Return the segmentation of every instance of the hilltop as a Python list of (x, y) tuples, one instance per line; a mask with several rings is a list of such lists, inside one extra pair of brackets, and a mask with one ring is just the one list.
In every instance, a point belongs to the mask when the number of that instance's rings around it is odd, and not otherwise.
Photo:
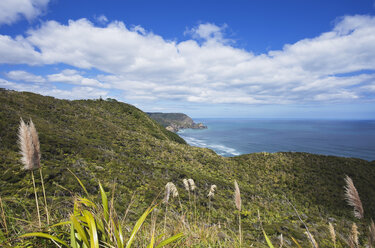
[[(133, 106), (112, 100), (79, 100), (75, 101), (61, 100), (32, 93), (0, 90), (0, 171), (0, 193), (6, 205), (6, 213), (26, 219), (31, 214), (23, 210), (33, 211), (33, 192), (29, 174), (21, 169), (20, 158), (17, 142), (17, 130), (21, 116), (25, 120), (32, 118), (39, 133), (42, 155), (42, 163), (47, 193), (50, 197), (50, 203), (56, 215), (65, 216), (71, 209), (71, 192), (83, 192), (80, 186), (67, 170), (69, 167), (83, 182), (90, 193), (97, 194), (99, 179), (108, 193), (116, 183), (116, 206), (119, 213), (123, 213), (131, 200), (131, 195), (135, 195), (130, 218), (134, 219), (162, 192), (167, 182), (174, 182), (179, 189), (181, 201), (186, 202), (189, 196), (183, 189), (182, 178), (193, 178), (197, 185), (197, 211), (203, 215), (207, 214), (207, 194), (211, 184), (217, 185), (217, 193), (213, 201), (212, 220), (216, 223), (225, 223), (229, 228), (236, 230), (236, 212), (232, 198), (234, 180), (238, 180), (241, 190), (243, 205), (242, 215), (245, 241), (251, 243), (264, 242), (259, 226), (256, 210), (260, 211), (264, 227), (272, 239), (282, 232), (286, 237), (293, 236), (304, 244), (308, 244), (303, 234), (304, 229), (286, 199), (292, 202), (319, 240), (328, 239), (327, 223), (329, 218), (339, 229), (349, 228), (354, 219), (352, 215), (352, 208), (347, 205), (344, 198), (344, 178), (347, 174), (353, 179), (363, 202), (366, 220), (375, 217), (375, 163), (355, 158), (347, 158), (290, 152), (249, 154), (230, 158), (223, 157), (208, 149), (189, 146), (177, 134), (168, 131), (145, 113)], [(323, 244), (319, 247), (331, 247)]]

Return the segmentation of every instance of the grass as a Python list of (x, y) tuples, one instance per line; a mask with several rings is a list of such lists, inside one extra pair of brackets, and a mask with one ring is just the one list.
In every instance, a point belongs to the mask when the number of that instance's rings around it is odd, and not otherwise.
[[(31, 232), (14, 237), (15, 233), (2, 233), (0, 244), (4, 247), (27, 247), (31, 243), (25, 242), (24, 238), (34, 238), (31, 244), (48, 247), (53, 244), (58, 247), (62, 246), (75, 248), (82, 247), (153, 247), (157, 248), (166, 246), (173, 247), (243, 247), (241, 225), (241, 220), (239, 216), (239, 231), (238, 235), (229, 228), (222, 227), (219, 223), (207, 222), (202, 218), (197, 222), (193, 213), (189, 214), (193, 209), (183, 208), (180, 201), (180, 208), (175, 206), (174, 212), (168, 211), (169, 197), (178, 197), (178, 190), (174, 184), (170, 182), (166, 185), (165, 195), (159, 201), (156, 197), (153, 202), (134, 223), (132, 228), (127, 231), (126, 216), (120, 217), (114, 209), (114, 188), (113, 186), (112, 199), (108, 201), (108, 197), (100, 181), (98, 185), (100, 198), (90, 195), (81, 180), (73, 172), (72, 174), (85, 192), (85, 196), (74, 195), (73, 209), (68, 218), (52, 225), (44, 224), (43, 232)], [(333, 225), (329, 222), (330, 247), (372, 247), (375, 239), (372, 220), (368, 230), (368, 237), (360, 242), (357, 224), (353, 223), (349, 235), (341, 241), (336, 241), (336, 234)], [(270, 248), (276, 247), (267, 234), (263, 226), (259, 211), (258, 218), (261, 232), (264, 238), (264, 242), (247, 243), (246, 246), (264, 247), (266, 245)], [(312, 247), (320, 247), (308, 228), (293, 205), (289, 202), (293, 207), (297, 216), (306, 229), (306, 238), (311, 241)], [(241, 203), (238, 183), (235, 181), (233, 206), (240, 212)], [(164, 224), (158, 216), (163, 208), (157, 209), (162, 203), (166, 204), (164, 215)], [(291, 247), (285, 243), (282, 234), (277, 247)], [(356, 191), (353, 181), (346, 178), (347, 186)], [(290, 240), (298, 247), (303, 247), (293, 236), (289, 236)], [(147, 221), (148, 215), (152, 215), (151, 220)], [(44, 243), (40, 240), (47, 240), (51, 243)], [(20, 228), (13, 226), (13, 230)], [(207, 214), (210, 215), (210, 207)]]
[[(123, 224), (127, 221), (120, 218), (114, 208), (114, 191), (110, 201), (100, 182), (99, 185), (99, 197), (96, 198), (88, 193), (86, 187), (76, 175), (72, 174), (86, 194), (84, 196), (74, 195), (73, 209), (68, 218), (50, 226), (43, 222), (44, 232), (31, 232), (14, 237), (15, 233), (6, 232), (0, 240), (0, 244), (6, 247), (27, 247), (28, 243), (19, 238), (31, 238), (34, 245), (49, 247), (51, 245), (71, 247), (161, 247), (169, 245), (173, 247), (240, 247), (244, 246), (240, 237), (229, 228), (224, 227), (217, 223), (212, 223), (204, 221), (195, 221), (194, 214), (185, 212), (194, 210), (176, 207), (172, 213), (165, 208), (164, 215), (164, 225), (162, 219), (157, 216), (163, 208), (158, 209), (159, 204), (166, 203), (166, 195), (174, 192), (178, 188), (168, 191), (161, 200), (156, 199), (133, 224), (133, 228), (127, 231), (128, 226)], [(358, 237), (358, 228), (356, 224), (352, 224), (352, 229), (347, 239), (336, 243), (336, 238), (331, 237), (336, 235), (331, 222), (329, 226), (330, 243), (331, 247), (362, 247), (366, 244), (370, 247), (374, 239), (373, 222), (369, 227), (369, 238), (360, 245)], [(264, 229), (259, 213), (258, 219), (264, 239), (264, 241), (251, 244), (261, 248), (261, 243), (271, 248), (275, 247)], [(235, 184), (234, 192), (235, 196), (233, 206), (238, 209), (239, 186)], [(312, 246), (318, 248), (318, 243), (311, 234), (305, 236), (311, 240)], [(302, 247), (294, 237), (290, 235), (290, 239), (295, 243), (297, 247)], [(45, 239), (52, 243), (43, 243), (42, 239)], [(151, 220), (147, 221), (147, 217), (152, 214)], [(13, 225), (12, 230), (19, 229)], [(190, 216), (186, 220), (183, 216)], [(281, 248), (283, 242), (279, 240)], [(239, 217), (239, 229), (241, 222)], [(171, 183), (167, 184), (170, 188)], [(143, 224), (147, 227), (142, 228)], [(241, 228), (238, 233), (241, 234)], [(190, 203), (186, 202), (186, 206)]]

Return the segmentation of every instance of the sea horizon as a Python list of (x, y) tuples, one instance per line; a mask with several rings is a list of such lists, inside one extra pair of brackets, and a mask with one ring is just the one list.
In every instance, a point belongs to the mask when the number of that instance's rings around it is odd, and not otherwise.
[(193, 118), (194, 122), (206, 124), (208, 129), (184, 129), (179, 131), (178, 135), (184, 139), (187, 143), (193, 146), (208, 148), (214, 150), (217, 154), (228, 157), (260, 152), (304, 152), (316, 154), (358, 158), (370, 161), (375, 160), (375, 119), (334, 119), (292, 118), (242, 118), (210, 117), (208, 118)]

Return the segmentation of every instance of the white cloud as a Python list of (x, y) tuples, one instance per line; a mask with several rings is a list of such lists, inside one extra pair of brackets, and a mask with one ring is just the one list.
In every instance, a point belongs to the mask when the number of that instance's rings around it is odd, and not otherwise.
[(214, 24), (210, 23), (204, 23), (206, 24), (201, 24), (198, 26), (189, 30), (185, 31), (185, 34), (189, 34), (193, 36), (193, 38), (199, 39), (203, 39), (206, 41), (214, 41), (223, 43), (229, 41), (229, 40), (223, 38), (223, 33), (227, 26), (228, 25), (224, 25), (220, 27)]
[[(12, 38), (0, 35), (0, 63), (14, 64), (23, 63), (31, 65), (56, 64), (63, 63), (77, 68), (77, 70), (65, 71), (47, 76), (49, 82), (65, 82), (71, 84), (101, 88), (109, 88), (122, 91), (126, 99), (163, 100), (175, 100), (204, 103), (280, 104), (314, 102), (359, 101), (369, 97), (364, 90), (367, 85), (372, 85), (375, 80), (375, 16), (348, 16), (338, 20), (333, 29), (314, 38), (301, 40), (293, 44), (286, 44), (282, 50), (271, 51), (266, 54), (255, 55), (251, 52), (237, 48), (224, 37), (225, 26), (221, 27), (211, 24), (202, 24), (189, 31), (193, 38), (180, 42), (166, 40), (162, 37), (147, 31), (139, 26), (128, 28), (121, 22), (112, 22), (104, 27), (98, 27), (85, 19), (70, 21), (67, 26), (54, 21), (45, 22), (41, 27), (29, 31), (25, 37)], [(78, 69), (89, 69), (94, 68), (105, 73), (87, 79)]]
[(11, 24), (17, 21), (23, 17), (30, 21), (42, 13), (45, 8), (47, 7), (49, 0), (0, 0), (0, 24)]
[(4, 35), (0, 35), (0, 63), (11, 64), (23, 64), (23, 63), (31, 65), (42, 64), (41, 54), (37, 52), (29, 41), (22, 37), (18, 36), (14, 39), (9, 36)]
[(69, 90), (62, 90), (50, 85), (43, 85), (23, 83), (17, 83), (13, 82), (0, 78), (0, 87), (13, 90), (22, 91), (26, 91), (38, 93), (44, 95), (52, 96), (63, 99), (68, 99), (72, 100), (77, 99), (98, 99), (99, 97), (106, 98), (108, 97), (108, 91), (95, 88), (91, 87), (74, 87)]
[(108, 20), (106, 16), (104, 15), (100, 15), (100, 16), (95, 18), (97, 22), (103, 25), (109, 22), (108, 21)]
[(80, 85), (85, 86), (91, 86), (101, 88), (110, 88), (110, 85), (106, 84), (104, 84), (95, 79), (91, 78), (88, 78), (81, 76), (77, 70), (66, 69), (61, 72), (62, 73), (52, 74), (47, 76), (49, 82), (59, 82), (63, 83)]
[(37, 83), (43, 83), (47, 81), (41, 76), (36, 75), (29, 73), (25, 71), (19, 70), (15, 70), (17, 71), (11, 71), (6, 74), (7, 77), (14, 80), (18, 80), (26, 82)]

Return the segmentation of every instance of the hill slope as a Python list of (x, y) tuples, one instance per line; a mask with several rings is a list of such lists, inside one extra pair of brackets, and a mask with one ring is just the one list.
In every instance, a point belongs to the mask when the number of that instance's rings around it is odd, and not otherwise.
[(22, 217), (27, 214), (18, 202), (24, 202), (26, 208), (32, 209), (33, 194), (29, 174), (21, 170), (17, 144), (17, 133), (20, 117), (27, 120), (31, 117), (39, 133), (42, 153), (42, 161), (47, 193), (51, 198), (50, 203), (59, 214), (66, 215), (70, 208), (68, 203), (72, 192), (82, 192), (81, 188), (67, 170), (69, 168), (80, 177), (90, 192), (97, 193), (97, 180), (102, 182), (106, 191), (110, 191), (115, 179), (117, 207), (121, 213), (128, 206), (132, 193), (137, 192), (130, 217), (136, 218), (164, 188), (165, 184), (170, 181), (174, 182), (180, 190), (181, 201), (187, 201), (188, 195), (183, 189), (182, 178), (193, 178), (198, 186), (197, 204), (198, 212), (204, 215), (207, 211), (207, 194), (211, 184), (216, 184), (218, 189), (213, 202), (214, 209), (212, 215), (214, 221), (224, 223), (234, 228), (236, 221), (235, 208), (232, 200), (234, 179), (239, 182), (244, 206), (242, 211), (246, 240), (254, 242), (261, 239), (257, 217), (257, 212), (259, 208), (267, 232), (272, 236), (279, 233), (292, 234), (298, 239), (303, 239), (303, 230), (294, 212), (284, 198), (290, 199), (311, 226), (312, 231), (321, 230), (327, 223), (327, 218), (333, 218), (339, 227), (348, 227), (353, 219), (352, 209), (346, 205), (343, 195), (344, 176), (348, 175), (352, 177), (363, 201), (366, 219), (375, 217), (375, 164), (361, 159), (343, 158), (302, 153), (259, 153), (230, 158), (221, 157), (211, 150), (189, 146), (180, 137), (164, 128), (138, 109), (128, 104), (112, 101), (88, 100), (72, 101), (60, 100), (31, 93), (0, 90), (0, 171), (0, 193), (7, 206), (7, 210)]

